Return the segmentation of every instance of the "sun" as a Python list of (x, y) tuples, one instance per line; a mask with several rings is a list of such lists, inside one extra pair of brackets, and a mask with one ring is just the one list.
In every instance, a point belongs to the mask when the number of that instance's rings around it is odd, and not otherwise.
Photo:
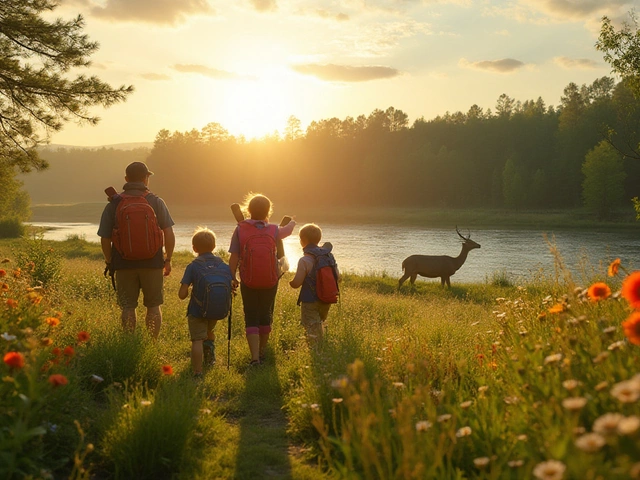
[(217, 106), (220, 113), (220, 123), (234, 136), (244, 135), (247, 139), (262, 137), (277, 130), (282, 134), (288, 118), (294, 113), (294, 104), (292, 79), (286, 73), (275, 71), (262, 73), (256, 80), (234, 80), (225, 85), (222, 105)]

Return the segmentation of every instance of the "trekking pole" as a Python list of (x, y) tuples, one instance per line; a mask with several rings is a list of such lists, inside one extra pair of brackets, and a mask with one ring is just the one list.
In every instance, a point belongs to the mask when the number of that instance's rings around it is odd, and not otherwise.
[(228, 317), (228, 363), (227, 367), (229, 372), (230, 366), (230, 343), (231, 339), (232, 321), (233, 298), (233, 294), (231, 297), (231, 305)]

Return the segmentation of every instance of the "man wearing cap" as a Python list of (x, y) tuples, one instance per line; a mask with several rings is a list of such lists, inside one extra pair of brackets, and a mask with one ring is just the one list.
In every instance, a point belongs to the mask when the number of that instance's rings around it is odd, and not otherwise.
[(164, 235), (164, 254), (162, 244), (153, 258), (142, 260), (126, 260), (113, 244), (112, 239), (114, 227), (116, 227), (116, 210), (120, 199), (116, 198), (109, 202), (102, 213), (98, 234), (101, 238), (102, 251), (108, 268), (115, 273), (116, 288), (119, 304), (122, 309), (122, 326), (127, 331), (134, 331), (136, 326), (136, 311), (140, 289), (143, 293), (143, 303), (146, 308), (146, 325), (149, 332), (154, 338), (158, 337), (162, 322), (161, 306), (163, 302), (163, 276), (168, 276), (171, 271), (171, 259), (175, 246), (174, 223), (163, 200), (150, 192), (148, 188), (149, 178), (153, 174), (143, 162), (133, 162), (126, 167), (125, 182), (122, 193), (131, 196), (144, 196), (155, 212), (158, 224)]

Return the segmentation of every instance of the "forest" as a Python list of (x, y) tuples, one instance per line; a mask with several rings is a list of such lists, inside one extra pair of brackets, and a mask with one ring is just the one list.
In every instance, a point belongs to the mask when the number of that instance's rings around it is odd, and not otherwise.
[[(419, 118), (409, 125), (408, 114), (396, 108), (376, 109), (367, 116), (323, 119), (311, 122), (304, 132), (298, 119), (291, 116), (283, 132), (252, 140), (232, 136), (217, 122), (185, 132), (162, 130), (157, 135), (150, 153), (145, 148), (125, 152), (111, 149), (46, 151), (41, 155), (51, 164), (50, 177), (62, 173), (68, 180), (73, 172), (85, 172), (84, 179), (65, 191), (57, 182), (37, 180), (44, 174), (30, 174), (23, 179), (34, 201), (103, 201), (102, 190), (110, 183), (119, 188), (125, 164), (145, 157), (154, 175), (151, 187), (171, 205), (202, 206), (203, 198), (210, 204), (224, 204), (239, 200), (249, 191), (262, 191), (287, 207), (301, 201), (322, 207), (359, 206), (465, 208), (506, 208), (514, 210), (572, 208), (588, 204), (584, 189), (589, 181), (603, 184), (595, 203), (608, 205), (602, 215), (609, 215), (619, 207), (632, 209), (630, 199), (640, 195), (640, 155), (636, 149), (640, 139), (640, 104), (626, 84), (604, 76), (587, 85), (567, 84), (558, 106), (547, 106), (542, 99), (519, 101), (504, 94), (499, 97), (493, 110), (473, 105), (465, 112), (446, 113), (430, 120)], [(614, 159), (588, 170), (585, 160), (590, 152), (597, 152), (598, 146)], [(598, 162), (602, 155), (593, 155)]]

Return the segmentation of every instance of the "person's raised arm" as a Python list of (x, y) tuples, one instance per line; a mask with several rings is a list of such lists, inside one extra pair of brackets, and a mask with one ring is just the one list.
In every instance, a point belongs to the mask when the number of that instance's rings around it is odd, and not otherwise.
[(168, 227), (164, 229), (163, 228), (165, 249), (164, 272), (164, 276), (170, 275), (171, 271), (171, 261), (175, 246), (175, 234), (172, 227)]

